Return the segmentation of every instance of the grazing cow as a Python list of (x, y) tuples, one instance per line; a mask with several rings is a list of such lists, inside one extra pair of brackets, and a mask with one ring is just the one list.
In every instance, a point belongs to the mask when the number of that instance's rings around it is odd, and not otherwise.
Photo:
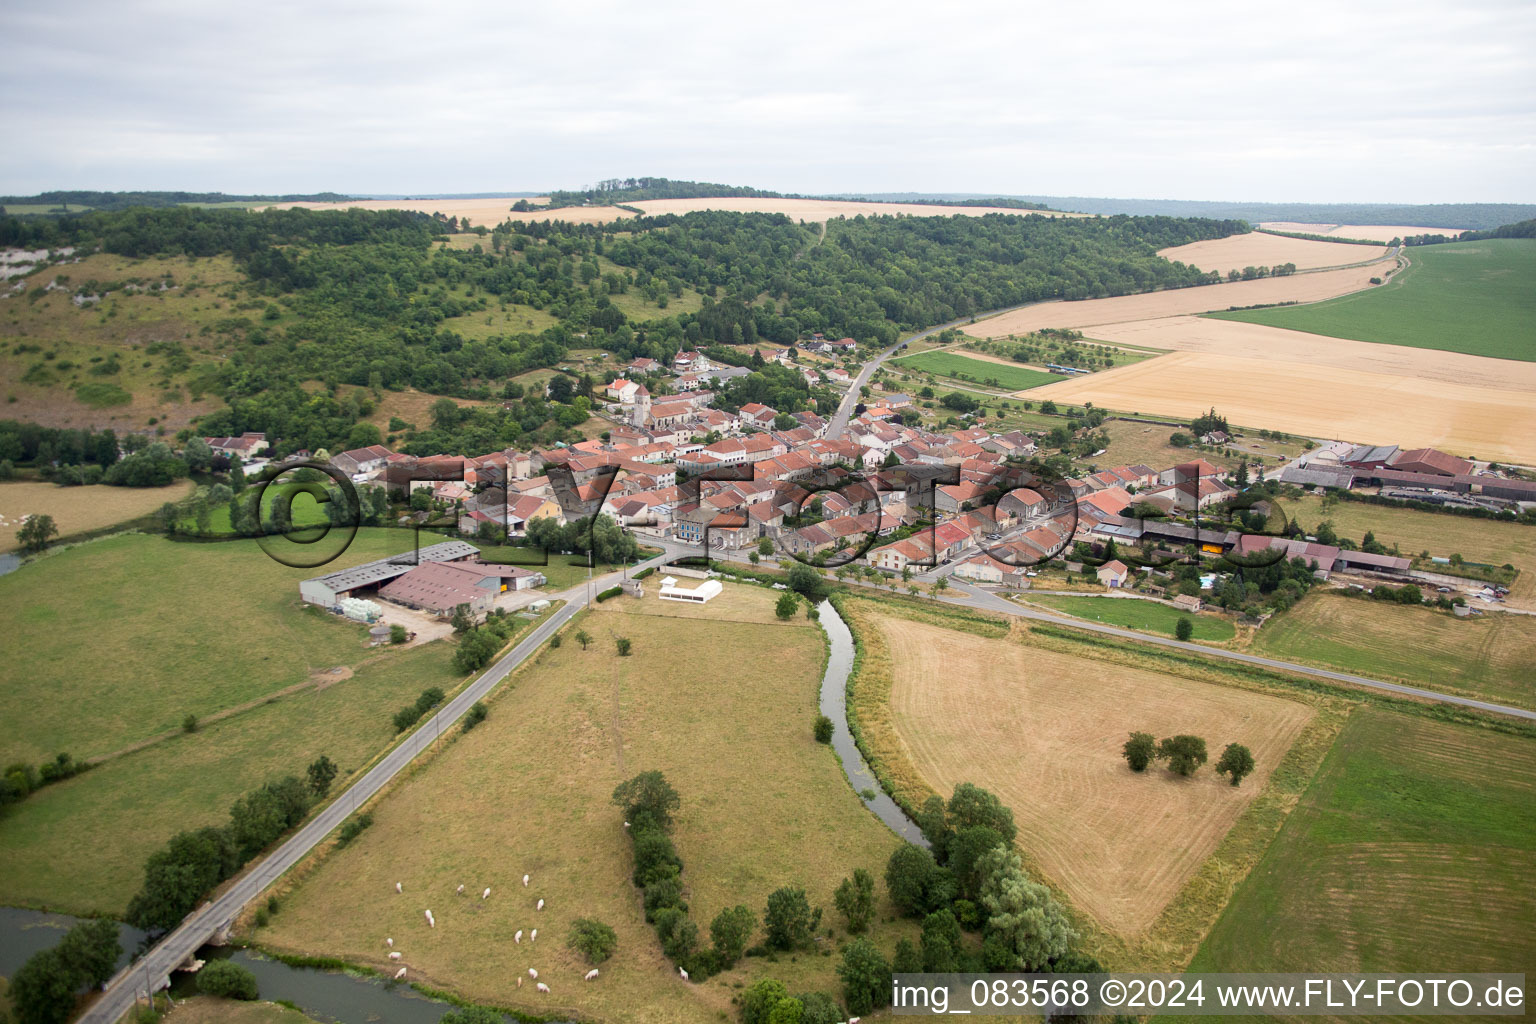
[(550, 990), (546, 984), (540, 982), (535, 986), (540, 993), (548, 994)]
[(526, 874), (522, 878), (522, 883), (524, 887), (528, 887), (530, 880), (530, 875)]
[(520, 944), (522, 937), (523, 933), (520, 928), (514, 935), (514, 942)]
[(679, 972), (682, 979), (686, 981), (689, 980), (689, 975), (687, 971), (683, 968), (679, 966)]
[(406, 975), (407, 970), (405, 967), (401, 967), (394, 976), (395, 980), (403, 979)]
[(392, 960), (400, 960), (402, 955), (400, 951), (393, 951), (388, 954), (388, 958)]
[(541, 911), (544, 907), (545, 903), (544, 899), (540, 898), (536, 905), (536, 910)]
[(595, 968), (586, 973), (584, 980), (589, 982), (595, 979), (599, 974), (599, 970)]
[(528, 974), (530, 978), (537, 980), (538, 976), (538, 973), (536, 969), (530, 967), (528, 970)]
[(403, 886), (401, 882), (397, 882), (395, 887), (398, 894), (403, 892)]
[(459, 884), (456, 891), (458, 895), (463, 895), (465, 888), (464, 884)]
[(435, 919), (430, 909), (429, 909), (424, 912), (430, 927), (435, 928)]
[(530, 936), (530, 943), (536, 941), (538, 931), (536, 928), (531, 931)]
[(385, 942), (387, 947), (393, 947), (393, 942), (392, 938), (386, 938)]
[(491, 888), (487, 887), (482, 894), (482, 900), (487, 899), (491, 892)]

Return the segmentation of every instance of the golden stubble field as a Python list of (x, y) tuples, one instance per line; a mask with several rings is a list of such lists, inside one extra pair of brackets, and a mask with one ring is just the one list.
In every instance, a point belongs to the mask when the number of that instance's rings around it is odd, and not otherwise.
[(1395, 238), (1425, 234), (1443, 234), (1449, 236), (1458, 234), (1465, 229), (1435, 228), (1421, 226), (1332, 224), (1287, 222), (1263, 222), (1259, 226), (1267, 230), (1320, 235), (1341, 238), (1375, 240), (1385, 244)]
[[(1178, 352), (1129, 366), (1032, 390), (1018, 397), (1073, 403), (1093, 402), (1096, 406), (1191, 418), (1214, 406), (1232, 422), (1318, 438), (1398, 444), (1403, 447), (1432, 446), (1457, 454), (1524, 463), (1536, 460), (1536, 395), (1530, 388), (1486, 387), (1416, 375), (1400, 375), (1249, 356), (1191, 352)], [(1530, 375), (1524, 364), (1505, 363), (1513, 380)]]
[(37, 481), (16, 481), (0, 484), (0, 552), (18, 548), (15, 533), (21, 527), (22, 516), (41, 514), (52, 515), (62, 538), (145, 516), (159, 509), (164, 503), (180, 501), (194, 490), (193, 482), (184, 480), (164, 487), (154, 488), (134, 488), (99, 485), (68, 487)]
[[(965, 207), (928, 204), (758, 197), (706, 198), (647, 200), (627, 204), (654, 216), (708, 210), (781, 213), (803, 222), (818, 222), (838, 217), (888, 215), (933, 216), (980, 216), (991, 213), (1019, 215), (1037, 212), (1053, 217), (1083, 217), (1087, 214), (1052, 211), (1035, 211), (996, 207)], [(543, 208), (521, 213), (511, 212), (510, 207), (519, 200), (513, 197), (477, 199), (359, 200), (332, 203), (304, 202), (274, 205), (315, 209), (399, 209), (441, 214), (446, 217), (468, 218), (470, 224), (491, 227), (506, 220), (539, 221), (554, 219), (578, 223), (607, 223), (635, 215), (629, 211), (611, 206), (567, 207), (556, 210)], [(529, 201), (542, 204), (544, 198)]]
[[(1045, 328), (1086, 328), (1097, 325), (1192, 314), (1263, 304), (1318, 301), (1370, 287), (1369, 279), (1394, 267), (1391, 261), (1383, 261), (1371, 266), (1168, 290), (1098, 299), (1037, 303), (962, 327), (962, 331), (978, 338), (1025, 334)], [(1088, 332), (1097, 339), (1098, 332)]]
[(701, 210), (782, 213), (803, 222), (817, 222), (839, 217), (890, 215), (929, 216), (982, 216), (988, 214), (1026, 215), (1037, 212), (1050, 217), (1084, 217), (1090, 215), (1057, 211), (1036, 211), (999, 207), (952, 206), (933, 204), (757, 197), (726, 197), (718, 198), (665, 199), (640, 201), (630, 204), (652, 215), (679, 214)]
[[(1015, 812), (1021, 846), (1071, 901), (1109, 931), (1129, 938), (1146, 931), (1232, 827), (1314, 713), (1303, 703), (1128, 666), (1114, 667), (1050, 650), (953, 631), (905, 619), (878, 617), (894, 669), (891, 718), (914, 768), (933, 789), (944, 794), (965, 780), (993, 790)], [(1242, 742), (1253, 751), (1258, 769), (1235, 789), (1206, 765), (1193, 778), (1181, 779), (1156, 766), (1139, 775), (1128, 770), (1119, 750), (1131, 730), (1161, 736), (1188, 732), (1205, 737), (1213, 763), (1227, 742)]]
[[(372, 828), (305, 874), (256, 941), (282, 950), (332, 955), (394, 973), (383, 939), (392, 937), (411, 978), (476, 1000), (561, 1019), (710, 1023), (730, 1014), (737, 984), (766, 975), (782, 978), (792, 991), (837, 991), (836, 958), (804, 953), (769, 963), (756, 957), (702, 984), (685, 983), (661, 953), (630, 879), (633, 857), (610, 793), (618, 782), (644, 770), (661, 769), (683, 799), (675, 835), (691, 915), (707, 943), (709, 923), (722, 908), (744, 902), (760, 917), (768, 894), (781, 885), (803, 885), (813, 906), (825, 907), (821, 935), (831, 926), (844, 938), (832, 891), (857, 866), (879, 877), (900, 840), (868, 812), (848, 785), (831, 750), (811, 738), (824, 655), (823, 634), (802, 613), (786, 624), (773, 618), (774, 591), (727, 584), (724, 595), (702, 608), (662, 603), (649, 585), (646, 599), (615, 598), (566, 629), (560, 649), (545, 649), (497, 692), (486, 723), (459, 739), (377, 802)], [(592, 984), (581, 980), (588, 964), (564, 946), (571, 922), (594, 916), (617, 930), (620, 948)], [(887, 954), (911, 925), (877, 923), (873, 937)], [(552, 992), (539, 996), (525, 972), (535, 967)], [(616, 636), (633, 640), (633, 656), (616, 656)], [(579, 628), (594, 638), (588, 651), (574, 639)], [(893, 916), (881, 888), (879, 920)], [(438, 918), (435, 930), (425, 923), (426, 908)], [(454, 894), (461, 882), (473, 897)]]
[(492, 197), (475, 199), (356, 200), (337, 202), (301, 202), (278, 204), (265, 208), (302, 208), (320, 210), (340, 210), (356, 208), (370, 210), (406, 210), (466, 219), (473, 226), (493, 227), (505, 221), (541, 221), (555, 219), (576, 223), (606, 223), (635, 216), (626, 210), (605, 206), (563, 208), (557, 213), (542, 206), (546, 198), (535, 198), (528, 201), (540, 205), (532, 211), (514, 212), (510, 209), (520, 197)]
[(1166, 259), (1221, 273), (1251, 266), (1274, 266), (1292, 263), (1300, 270), (1340, 266), (1381, 258), (1388, 254), (1385, 246), (1366, 246), (1292, 238), (1261, 232), (1250, 232), (1217, 239), (1196, 242), (1160, 250), (1158, 255)]

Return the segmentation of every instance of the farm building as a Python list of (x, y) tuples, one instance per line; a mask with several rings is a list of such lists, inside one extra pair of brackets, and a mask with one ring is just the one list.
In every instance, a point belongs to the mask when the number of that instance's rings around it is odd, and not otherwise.
[(694, 588), (680, 587), (675, 577), (667, 576), (662, 579), (659, 595), (662, 600), (681, 601), (702, 604), (719, 595), (723, 590), (723, 586), (718, 580), (707, 579)]
[(1194, 613), (1201, 611), (1203, 604), (1202, 600), (1197, 596), (1180, 594), (1174, 597), (1172, 602), (1174, 606), (1183, 611)]
[(1421, 448), (1397, 453), (1390, 463), (1390, 468), (1400, 472), (1425, 474), (1451, 477), (1468, 475), (1473, 472), (1474, 464), (1467, 460), (1456, 457), (1432, 448)]
[(1116, 559), (1108, 562), (1097, 569), (1096, 574), (1100, 583), (1112, 588), (1117, 588), (1123, 586), (1129, 574), (1129, 569), (1124, 563)]
[(426, 562), (458, 562), (478, 556), (478, 549), (464, 541), (445, 541), (422, 548), (417, 553), (407, 552), (302, 581), (299, 588), (302, 601), (331, 609), (338, 608), (341, 598), (375, 593), (382, 586)]
[(380, 595), (390, 601), (441, 616), (451, 615), (460, 604), (467, 605), (472, 613), (481, 614), (492, 608), (498, 595), (509, 590), (529, 590), (546, 582), (543, 574), (514, 566), (465, 561), (461, 562), (432, 562), (413, 567), (381, 588)]

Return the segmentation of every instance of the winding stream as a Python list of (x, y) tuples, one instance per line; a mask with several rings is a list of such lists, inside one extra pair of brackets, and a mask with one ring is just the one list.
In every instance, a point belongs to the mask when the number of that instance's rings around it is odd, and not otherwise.
[[(823, 600), (818, 607), (819, 621), (830, 642), (830, 651), (820, 693), (820, 712), (834, 722), (832, 745), (839, 757), (850, 785), (877, 817), (901, 837), (911, 843), (926, 848), (930, 845), (919, 828), (881, 787), (857, 747), (848, 726), (846, 711), (847, 687), (855, 652), (851, 631), (830, 602)], [(873, 800), (862, 797), (867, 790), (876, 794)]]
[[(454, 1007), (420, 995), (406, 985), (395, 985), (374, 977), (307, 968), (297, 968), (243, 949), (205, 948), (198, 953), (205, 958), (228, 956), (256, 974), (262, 999), (291, 1001), (312, 1018), (337, 1024), (375, 1024), (380, 1020), (398, 1024), (435, 1024)], [(819, 622), (831, 645), (820, 693), (820, 711), (835, 723), (832, 744), (855, 793), (875, 792), (874, 799), (863, 799), (867, 807), (899, 836), (916, 845), (929, 846), (918, 827), (881, 788), (850, 735), (846, 712), (847, 685), (855, 654), (851, 631), (829, 601), (819, 604)], [(56, 945), (79, 919), (64, 915), (0, 906), (0, 976), (8, 977), (36, 952)], [(122, 926), (123, 963), (135, 952), (144, 934)], [(194, 991), (191, 976), (179, 973), (173, 977), (173, 997), (187, 997)]]

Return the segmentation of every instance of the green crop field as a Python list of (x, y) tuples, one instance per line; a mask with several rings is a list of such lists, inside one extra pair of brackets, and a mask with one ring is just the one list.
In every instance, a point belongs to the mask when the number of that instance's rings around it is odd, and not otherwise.
[(1190, 971), (1531, 971), (1536, 968), (1536, 885), (1536, 740), (1362, 707), (1354, 712), (1316, 777), (1263, 858), (1239, 888), (1189, 966)]
[(1341, 338), (1536, 362), (1536, 240), (1499, 239), (1408, 248), (1411, 266), (1380, 287), (1309, 305), (1209, 314), (1216, 318), (1248, 322)]
[(1447, 612), (1321, 593), (1310, 596), (1295, 608), (1264, 625), (1253, 644), (1255, 652), (1286, 660), (1305, 662), (1381, 679), (1397, 680), (1443, 691), (1527, 707), (1536, 707), (1536, 617), (1491, 613), (1478, 618), (1459, 619)]
[(995, 380), (999, 387), (1012, 391), (1022, 390), (1060, 381), (1062, 377), (1056, 374), (977, 359), (946, 351), (931, 351), (902, 357), (892, 361), (894, 366), (925, 371), (944, 377), (966, 379), (979, 383)]
[(1121, 627), (1173, 636), (1179, 619), (1188, 618), (1194, 622), (1194, 640), (1229, 641), (1235, 636), (1235, 629), (1229, 621), (1213, 615), (1186, 613), (1154, 601), (1117, 598), (1058, 596), (1030, 596), (1029, 600), (1068, 615)]

